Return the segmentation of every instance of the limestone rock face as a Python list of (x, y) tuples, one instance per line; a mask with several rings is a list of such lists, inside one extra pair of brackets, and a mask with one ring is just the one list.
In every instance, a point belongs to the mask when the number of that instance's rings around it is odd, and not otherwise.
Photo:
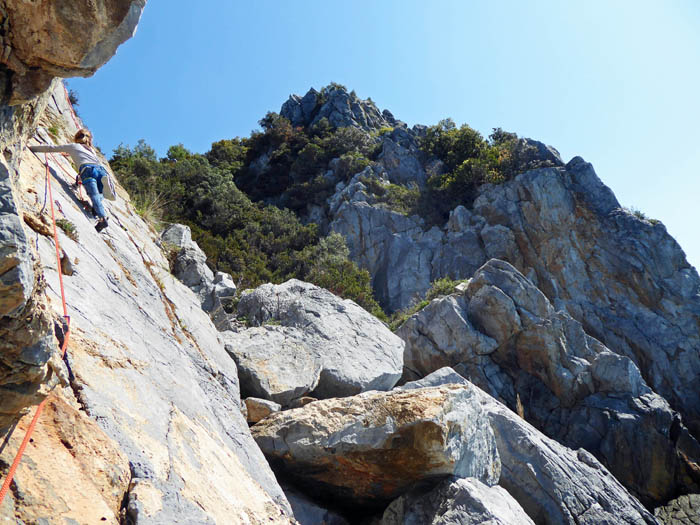
[[(495, 397), (502, 399), (515, 409), (517, 393), (522, 399), (526, 417), (546, 434), (573, 448), (584, 448), (601, 459), (623, 484), (650, 505), (666, 501), (677, 490), (695, 486), (699, 481), (693, 465), (700, 457), (700, 446), (666, 402), (647, 385), (639, 370), (629, 358), (616, 354), (585, 332), (580, 324), (562, 311), (556, 311), (544, 294), (510, 264), (492, 259), (476, 272), (463, 293), (437, 299), (406, 321), (397, 332), (407, 342), (405, 356), (405, 379), (420, 377), (444, 366), (451, 366)], [(482, 343), (485, 337), (492, 343), (487, 348)]]
[(652, 224), (620, 209), (611, 191), (601, 183), (590, 165), (578, 157), (568, 163), (564, 171), (550, 169), (533, 171), (519, 176), (511, 183), (485, 190), (474, 204), (474, 212), (490, 223), (501, 224), (513, 233), (518, 249), (504, 257), (526, 275), (532, 275), (535, 282), (556, 308), (564, 310), (581, 323), (586, 331), (617, 353), (631, 358), (640, 369), (649, 386), (665, 398), (691, 422), (700, 418), (700, 397), (690, 394), (700, 389), (700, 277), (687, 262), (681, 249), (661, 224)]
[[(700, 276), (686, 261), (683, 252), (661, 224), (641, 219), (622, 209), (611, 191), (600, 181), (590, 164), (577, 157), (564, 166), (555, 151), (526, 139), (527, 151), (553, 167), (530, 170), (501, 185), (482, 185), (471, 209), (457, 207), (446, 225), (428, 227), (420, 217), (407, 217), (374, 203), (372, 196), (337, 199), (339, 193), (329, 199), (329, 228), (345, 236), (353, 260), (370, 272), (381, 304), (392, 311), (406, 307), (423, 296), (434, 280), (446, 276), (456, 279), (468, 278), (491, 257), (506, 260), (531, 280), (554, 307), (581, 323), (585, 331), (619, 354), (632, 359), (651, 388), (668, 400), (672, 407), (682, 413), (691, 428), (700, 429), (700, 336)], [(487, 290), (481, 300), (496, 308), (509, 307)]]
[(469, 525), (534, 525), (534, 523), (506, 490), (498, 486), (490, 487), (473, 478), (445, 480), (430, 492), (415, 491), (402, 496), (389, 505), (381, 520), (380, 525), (448, 525), (452, 524)]
[(397, 212), (372, 205), (367, 197), (343, 200), (334, 213), (331, 205), (331, 219), (329, 228), (345, 237), (352, 258), (362, 267), (369, 271), (373, 279), (373, 285), (383, 306), (392, 311), (407, 307), (425, 294), (433, 281), (446, 275), (459, 279), (468, 277), (488, 259), (478, 232), (471, 229), (446, 232), (436, 226), (427, 228), (423, 219), (417, 216), (408, 217)]
[[(18, 181), (20, 160), (26, 140), (38, 122), (52, 93), (48, 92), (29, 103), (14, 107), (0, 106), (0, 144), (4, 153), (0, 158), (0, 383), (0, 431), (6, 430), (24, 408), (39, 403), (59, 381), (60, 360), (53, 332), (54, 315), (48, 307), (45, 292), (46, 284), (32, 247), (32, 240), (37, 234), (26, 227), (23, 218), (36, 215), (28, 212), (19, 198), (23, 191)], [(49, 222), (39, 219), (42, 224)]]
[[(66, 358), (72, 372), (70, 385), (82, 414), (94, 421), (129, 463), (131, 483), (121, 489), (118, 499), (131, 523), (291, 523), (291, 509), (264, 458), (256, 446), (240, 410), (240, 397), (236, 367), (224, 348), (224, 343), (196, 294), (171, 274), (167, 259), (158, 244), (159, 240), (125, 199), (105, 203), (111, 218), (109, 228), (98, 234), (69, 187), (75, 175), (66, 159), (49, 156), (55, 199), (60, 206), (60, 216), (74, 223), (79, 234), (79, 241), (72, 240), (59, 230), (59, 243), (70, 259), (77, 262), (73, 276), (63, 276), (72, 330)], [(43, 164), (26, 149), (16, 181), (15, 203), (36, 215), (42, 214)], [(52, 316), (61, 311), (55, 252), (52, 240), (38, 235), (27, 248), (33, 252), (46, 285), (44, 299)], [(65, 469), (80, 469), (80, 456), (67, 454), (62, 460)], [(50, 477), (44, 492), (61, 491), (68, 485)], [(56, 517), (71, 517), (70, 510), (53, 508)], [(64, 374), (68, 371), (60, 360), (56, 365)]]
[(275, 467), (316, 493), (323, 494), (347, 505), (373, 505), (393, 499), (409, 489), (415, 482), (453, 475), (460, 477), (475, 477), (489, 485), (496, 484), (500, 474), (500, 465), (489, 423), (472, 390), (459, 386), (444, 386), (404, 392), (400, 391), (386, 393), (368, 392), (353, 397), (318, 401), (301, 408), (274, 414), (252, 427), (253, 436), (261, 449)]
[(426, 186), (427, 176), (420, 160), (422, 155), (419, 150), (413, 135), (406, 129), (402, 127), (396, 127), (389, 135), (385, 135), (382, 140), (382, 151), (377, 159), (384, 169), (390, 182), (395, 184), (412, 185), (422, 188)]
[(272, 322), (279, 324), (256, 327), (236, 333), (226, 332), (226, 348), (239, 365), (245, 394), (271, 399), (285, 405), (307, 393), (319, 398), (353, 395), (367, 390), (389, 390), (401, 376), (403, 347), (403, 342), (376, 318), (350, 300), (344, 300), (317, 286), (293, 279), (281, 285), (266, 284), (243, 296), (238, 305), (238, 313), (254, 325)]
[[(0, 360), (3, 370), (0, 374), (0, 429), (5, 429), (23, 408), (37, 403), (58, 383), (56, 341), (53, 336), (53, 319), (45, 299), (45, 281), (30, 248), (34, 234), (25, 229), (22, 219), (25, 214), (19, 195), (19, 165), (27, 139), (34, 131), (53, 93), (53, 112), (60, 120), (67, 116), (69, 110), (62, 85), (51, 81), (54, 76), (89, 75), (112, 56), (117, 46), (133, 34), (146, 0), (108, 0), (89, 4), (72, 2), (1, 2), (0, 7), (0, 21), (2, 28), (0, 62), (0, 146), (4, 153), (0, 161)], [(72, 122), (64, 121), (65, 130), (75, 130)]]
[(133, 35), (147, 0), (99, 0), (90, 3), (65, 0), (43, 0), (35, 2), (3, 2), (0, 14), (3, 18), (2, 63), (13, 72), (11, 93), (3, 93), (4, 103), (16, 104), (24, 102), (45, 91), (54, 77), (90, 76), (113, 56), (118, 46)]

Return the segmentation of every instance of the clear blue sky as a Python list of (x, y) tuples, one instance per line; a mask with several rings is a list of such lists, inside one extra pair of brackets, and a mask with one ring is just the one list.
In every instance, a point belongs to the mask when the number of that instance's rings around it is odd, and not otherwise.
[(248, 134), (269, 109), (277, 112), (290, 93), (304, 94), (311, 85), (318, 88), (335, 80), (410, 124), (431, 124), (449, 116), (486, 134), (495, 126), (554, 145), (566, 160), (578, 154), (593, 163), (599, 176), (612, 188), (623, 205), (638, 207), (650, 217), (662, 220), (696, 267), (700, 266), (700, 58), (700, 2), (696, 0), (653, 1), (639, 0), (534, 1), (400, 0), (234, 0), (149, 0), (136, 36), (121, 47), (116, 56), (90, 79), (73, 79), (68, 84), (80, 93), (80, 111), (106, 153), (121, 143), (133, 145), (142, 137), (162, 155), (171, 144), (182, 143), (192, 151), (205, 152), (213, 141)]

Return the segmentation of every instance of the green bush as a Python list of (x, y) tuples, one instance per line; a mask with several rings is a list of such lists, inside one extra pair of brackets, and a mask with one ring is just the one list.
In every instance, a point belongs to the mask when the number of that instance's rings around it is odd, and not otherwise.
[[(246, 153), (241, 142), (218, 142), (207, 155), (192, 154), (179, 145), (170, 148), (167, 157), (157, 160), (152, 149), (143, 142), (133, 149), (123, 145), (118, 148), (110, 162), (122, 185), (127, 189), (138, 212), (156, 224), (162, 220), (187, 224), (191, 227), (194, 239), (208, 256), (207, 262), (213, 269), (231, 273), (244, 289), (268, 282), (279, 283), (293, 277), (317, 284), (345, 298), (351, 299), (381, 318), (385, 318), (373, 295), (369, 274), (350, 261), (343, 238), (337, 234), (320, 239), (316, 224), (303, 225), (295, 213), (290, 210), (253, 202), (236, 186), (231, 168)], [(310, 186), (325, 187), (323, 177), (318, 177), (299, 186), (308, 190)]]
[(436, 280), (432, 283), (423, 300), (419, 301), (415, 304), (405, 309), (394, 312), (389, 319), (388, 323), (391, 330), (396, 331), (406, 320), (429, 304), (434, 299), (454, 293), (456, 285), (463, 281), (454, 280), (447, 277)]
[(408, 216), (416, 214), (421, 214), (421, 192), (416, 186), (410, 187), (388, 183), (384, 185), (377, 177), (361, 177), (360, 180), (377, 199), (378, 202), (384, 204), (390, 209)]
[[(309, 129), (293, 127), (288, 120), (275, 113), (269, 113), (260, 122), (262, 131), (252, 133), (249, 139), (237, 139), (235, 144), (215, 143), (207, 156), (217, 160), (221, 157), (234, 159), (216, 165), (227, 167), (239, 188), (256, 201), (276, 202), (298, 212), (304, 210), (313, 194), (308, 192), (322, 184), (320, 178), (328, 169), (331, 159), (339, 158), (337, 172), (341, 179), (346, 180), (366, 167), (377, 153), (377, 144), (363, 131), (350, 127), (334, 129), (325, 118)], [(305, 193), (306, 199), (302, 202), (296, 197)], [(260, 164), (260, 158), (267, 158), (267, 163)], [(322, 203), (321, 198), (315, 198), (316, 203)]]
[(66, 219), (56, 219), (56, 225), (63, 230), (66, 235), (75, 242), (79, 242), (79, 237), (76, 225), (72, 222)]
[(455, 288), (461, 281), (457, 280), (453, 280), (448, 277), (438, 279), (431, 284), (431, 288), (426, 293), (425, 299), (429, 301), (444, 296), (449, 295), (455, 292)]
[(445, 165), (445, 173), (429, 177), (426, 199), (432, 214), (427, 219), (434, 224), (444, 223), (452, 209), (460, 204), (470, 207), (480, 185), (487, 183), (499, 184), (511, 179), (518, 174), (528, 170), (552, 165), (549, 161), (540, 160), (535, 146), (519, 139), (515, 133), (506, 132), (499, 128), (494, 129), (488, 140), (483, 138), (480, 133), (465, 125), (458, 128), (451, 119), (446, 119), (427, 129), (425, 134), (419, 142), (420, 148), (428, 155), (440, 159)]
[(405, 309), (394, 312), (390, 317), (388, 323), (389, 328), (394, 332), (410, 317), (421, 310), (431, 302), (428, 300), (423, 300)]
[(644, 221), (648, 222), (653, 225), (659, 224), (660, 222), (659, 220), (650, 218), (641, 210), (633, 206), (629, 207), (622, 207), (626, 212), (633, 215), (637, 218)]

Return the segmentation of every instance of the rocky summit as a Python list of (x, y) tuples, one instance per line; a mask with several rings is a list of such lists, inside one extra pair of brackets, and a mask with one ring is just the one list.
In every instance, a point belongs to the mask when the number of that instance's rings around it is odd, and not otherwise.
[[(45, 2), (0, 2), (3, 46), (0, 99), (0, 403), (0, 475), (5, 481), (39, 402), (43, 409), (0, 509), (0, 521), (21, 524), (332, 524), (336, 525), (561, 524), (698, 524), (700, 485), (700, 277), (661, 223), (624, 209), (587, 162), (578, 157), (565, 161), (553, 147), (496, 128), (489, 138), (450, 121), (411, 127), (338, 83), (292, 96), (248, 138), (223, 139), (204, 155), (173, 147), (165, 159), (121, 147), (111, 159), (117, 199), (106, 203), (110, 226), (98, 234), (91, 211), (73, 185), (77, 168), (61, 155), (32, 153), (26, 146), (70, 142), (81, 123), (58, 76), (91, 75), (134, 32), (145, 1), (98, 1), (85, 3)], [(163, 218), (147, 213), (144, 198), (155, 188), (167, 198)], [(74, 39), (76, 19), (91, 27)], [(57, 247), (50, 209), (55, 206)], [(62, 288), (69, 319), (63, 317)]]

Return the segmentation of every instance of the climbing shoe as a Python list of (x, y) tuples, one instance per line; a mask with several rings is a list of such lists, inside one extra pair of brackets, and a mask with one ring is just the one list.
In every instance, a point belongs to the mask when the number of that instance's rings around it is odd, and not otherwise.
[(107, 219), (101, 219), (95, 226), (95, 228), (97, 232), (101, 232), (103, 230), (108, 227), (108, 223)]

